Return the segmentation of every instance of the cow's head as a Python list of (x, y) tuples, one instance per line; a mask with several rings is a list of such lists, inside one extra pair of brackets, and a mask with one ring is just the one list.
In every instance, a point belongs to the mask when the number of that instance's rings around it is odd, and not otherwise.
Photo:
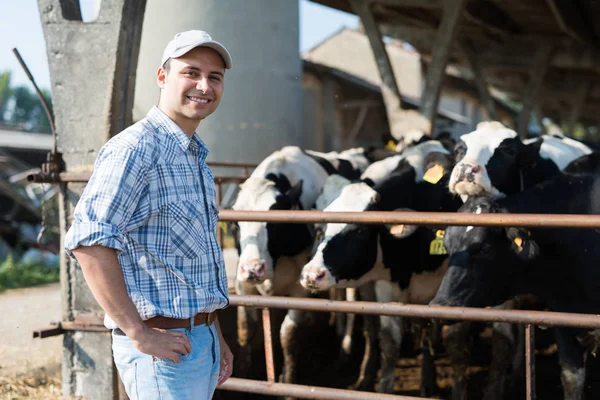
[[(469, 307), (480, 307), (498, 305), (512, 297), (515, 284), (526, 271), (526, 263), (538, 257), (539, 249), (535, 241), (531, 239), (528, 231), (520, 228), (457, 226), (452, 226), (445, 231), (444, 244), (450, 257), (447, 270), (437, 294), (430, 304)], [(470, 197), (458, 212), (467, 213), (494, 213), (507, 212), (488, 197)]]
[(518, 192), (522, 189), (522, 171), (534, 162), (538, 156), (542, 140), (525, 145), (519, 138), (516, 132), (503, 126), (498, 122), (485, 122), (478, 125), (475, 131), (461, 136), (455, 148), (456, 164), (452, 173), (449, 185), (450, 191), (460, 195), (465, 199), (469, 196), (477, 196), (490, 195), (498, 197)]
[[(312, 242), (312, 229), (306, 224), (249, 222), (239, 222), (239, 248), (240, 254), (237, 273), (237, 281), (259, 284), (273, 278), (275, 265), (278, 259), (283, 256), (296, 256), (310, 246)], [(302, 208), (299, 201), (302, 191), (302, 180), (293, 186), (273, 180), (260, 178), (250, 178), (242, 185), (233, 209), (247, 211), (288, 210), (292, 210)]]
[[(368, 272), (375, 264), (378, 252), (377, 231), (373, 226), (338, 223), (330, 223), (324, 226), (320, 242), (313, 257), (303, 268), (300, 281), (303, 287), (313, 290), (325, 290), (345, 280), (357, 280)], [(359, 212), (373, 209), (379, 198), (378, 194), (365, 183), (346, 184), (340, 192), (339, 196), (323, 210), (327, 212)]]

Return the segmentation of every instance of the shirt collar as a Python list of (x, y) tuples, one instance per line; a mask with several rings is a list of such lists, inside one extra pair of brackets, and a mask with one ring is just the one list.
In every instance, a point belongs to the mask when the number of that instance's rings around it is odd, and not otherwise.
[(173, 120), (172, 120), (163, 112), (157, 107), (153, 106), (146, 116), (152, 122), (156, 123), (164, 128), (167, 133), (175, 140), (184, 151), (187, 151), (192, 141), (194, 141), (201, 153), (208, 153), (209, 151), (205, 144), (195, 131), (191, 139)]

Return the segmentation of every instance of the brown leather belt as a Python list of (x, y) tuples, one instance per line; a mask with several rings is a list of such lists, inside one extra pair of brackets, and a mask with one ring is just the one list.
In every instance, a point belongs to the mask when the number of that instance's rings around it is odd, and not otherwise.
[[(166, 329), (187, 328), (191, 328), (191, 318), (185, 319), (179, 319), (161, 316), (157, 316), (144, 321), (146, 325), (152, 328)], [(199, 313), (194, 316), (194, 326), (205, 324), (209, 326), (213, 323), (216, 317), (216, 312), (212, 312), (210, 313)], [(117, 328), (112, 331), (117, 335), (121, 335), (124, 336), (125, 334), (121, 329)]]

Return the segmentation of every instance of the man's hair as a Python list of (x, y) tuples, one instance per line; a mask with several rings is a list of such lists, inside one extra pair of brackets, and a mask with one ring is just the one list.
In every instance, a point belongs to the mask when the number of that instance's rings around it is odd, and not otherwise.
[(170, 63), (172, 59), (170, 58), (166, 60), (162, 67), (163, 67), (163, 68), (168, 74), (170, 71)]

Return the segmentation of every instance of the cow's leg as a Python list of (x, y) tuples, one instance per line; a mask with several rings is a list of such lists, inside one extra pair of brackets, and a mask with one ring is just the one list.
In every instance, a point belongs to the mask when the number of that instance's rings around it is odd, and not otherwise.
[(583, 398), (585, 378), (585, 351), (583, 347), (576, 338), (575, 330), (570, 328), (554, 328), (558, 350), (558, 352), (561, 368), (561, 378), (564, 394), (564, 400), (580, 400)]
[(468, 399), (468, 380), (467, 369), (471, 360), (470, 353), (473, 344), (471, 334), (472, 322), (466, 321), (467, 322), (458, 323), (448, 326), (445, 342), (446, 350), (451, 360), (453, 377), (452, 400), (464, 400)]
[[(258, 314), (256, 309), (239, 306), (237, 309), (237, 333), (239, 348), (235, 358), (236, 360), (236, 376), (244, 378), (248, 376), (252, 361), (251, 356), (252, 350), (251, 343), (256, 333), (258, 322)], [(256, 290), (251, 287), (236, 283), (236, 293), (241, 295), (256, 294)]]
[(500, 400), (504, 399), (508, 373), (513, 361), (513, 357), (516, 346), (515, 345), (518, 339), (514, 334), (513, 325), (506, 323), (494, 323), (493, 325), (491, 346), (492, 350), (491, 362), (488, 377), (488, 384), (485, 391), (484, 400)]
[[(398, 317), (380, 316), (380, 324), (379, 339), (381, 354), (381, 378), (379, 383), (378, 392), (383, 393), (393, 393), (395, 365), (399, 354), (402, 337), (402, 319)], [(377, 281), (375, 285), (375, 290), (378, 302), (390, 302), (396, 300), (398, 289), (395, 283), (384, 281)]]
[[(279, 380), (284, 383), (296, 383), (296, 366), (297, 354), (298, 328), (306, 323), (307, 312), (300, 310), (289, 310), (285, 317), (280, 329), (280, 337), (283, 355), (283, 369)], [(309, 293), (298, 284), (290, 290), (290, 297), (307, 297)]]
[[(352, 340), (352, 336), (353, 334), (356, 315), (349, 313), (345, 315), (345, 321), (343, 333), (342, 346), (342, 351), (347, 357), (351, 354)], [(356, 301), (356, 289), (350, 288), (345, 290), (345, 296), (347, 301)], [(338, 313), (343, 316), (345, 314)], [(339, 319), (344, 320), (344, 317)]]
[(305, 312), (300, 310), (289, 310), (281, 326), (280, 335), (281, 344), (283, 353), (284, 363), (280, 379), (281, 382), (286, 383), (296, 383), (296, 377), (297, 343), (297, 333), (298, 329), (304, 322)]
[[(378, 370), (380, 366), (380, 358), (378, 338), (379, 326), (379, 321), (377, 316), (371, 315), (363, 315), (363, 334), (365, 338), (365, 348), (358, 379), (351, 388), (356, 390), (369, 391), (373, 390)], [(361, 301), (376, 301), (374, 283), (370, 282), (358, 288)]]
[(422, 363), (421, 366), (421, 382), (420, 395), (423, 397), (430, 397), (437, 393), (438, 389), (436, 381), (437, 379), (437, 373), (434, 362), (435, 360), (435, 349), (441, 338), (441, 326), (436, 320), (427, 325), (421, 324), (422, 335), (421, 340)]

